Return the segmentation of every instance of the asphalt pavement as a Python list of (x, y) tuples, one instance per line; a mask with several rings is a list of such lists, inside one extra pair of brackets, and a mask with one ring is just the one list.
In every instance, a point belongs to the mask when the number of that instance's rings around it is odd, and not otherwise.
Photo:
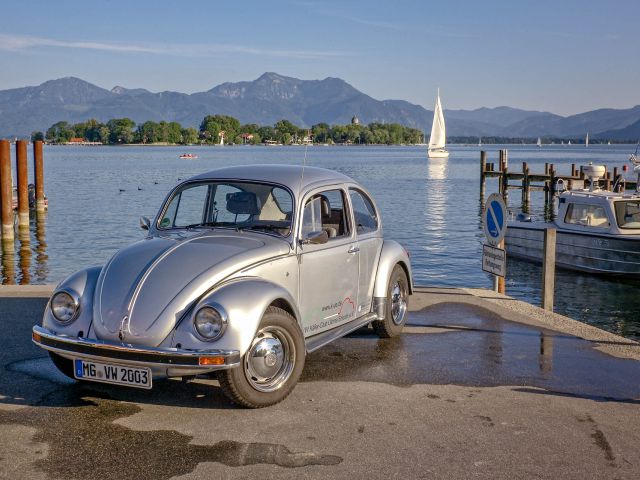
[(51, 287), (0, 287), (0, 479), (71, 479), (380, 478), (558, 478), (569, 479), (600, 478), (636, 479), (640, 477), (640, 350), (639, 344), (484, 290), (422, 289), (414, 295), (407, 327), (401, 337), (382, 341), (366, 328), (308, 355), (302, 380), (285, 402), (262, 410), (236, 408), (222, 394), (215, 379), (158, 381), (150, 392), (100, 384), (79, 384), (57, 373), (45, 353), (30, 343), (30, 329), (40, 318)]

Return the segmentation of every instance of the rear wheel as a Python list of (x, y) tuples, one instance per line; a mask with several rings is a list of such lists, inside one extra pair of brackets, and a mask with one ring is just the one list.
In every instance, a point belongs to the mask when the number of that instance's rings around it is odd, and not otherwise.
[(261, 408), (280, 402), (290, 394), (297, 382), (304, 366), (305, 356), (305, 346), (303, 336), (295, 319), (288, 312), (270, 305), (264, 314), (256, 334), (239, 367), (218, 372), (218, 379), (223, 392), (235, 403), (248, 408)]
[(396, 265), (393, 270), (389, 280), (387, 291), (386, 314), (384, 320), (376, 320), (371, 323), (376, 333), (382, 338), (390, 338), (400, 334), (406, 321), (408, 307), (409, 285), (404, 269), (400, 265)]
[(76, 380), (74, 376), (74, 370), (73, 361), (50, 351), (49, 350), (49, 355), (52, 361), (58, 370), (65, 375), (70, 378)]

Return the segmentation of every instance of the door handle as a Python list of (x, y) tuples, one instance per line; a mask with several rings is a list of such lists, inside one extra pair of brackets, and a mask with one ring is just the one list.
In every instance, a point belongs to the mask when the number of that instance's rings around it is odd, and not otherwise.
[(355, 246), (352, 246), (348, 251), (349, 254), (354, 254), (360, 251), (359, 247)]

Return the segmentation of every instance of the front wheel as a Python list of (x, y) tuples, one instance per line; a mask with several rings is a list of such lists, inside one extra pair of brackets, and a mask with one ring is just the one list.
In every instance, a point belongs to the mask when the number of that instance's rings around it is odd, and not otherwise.
[(261, 408), (280, 402), (288, 396), (296, 385), (304, 366), (305, 356), (305, 345), (302, 333), (295, 319), (287, 312), (271, 305), (266, 311), (262, 319), (257, 332), (239, 367), (218, 372), (218, 379), (221, 387), (226, 396), (239, 405), (250, 408)]
[(400, 334), (406, 321), (408, 306), (409, 286), (407, 277), (405, 271), (400, 265), (396, 265), (393, 270), (388, 283), (386, 302), (385, 317), (383, 320), (376, 320), (372, 322), (372, 326), (380, 338), (390, 338)]

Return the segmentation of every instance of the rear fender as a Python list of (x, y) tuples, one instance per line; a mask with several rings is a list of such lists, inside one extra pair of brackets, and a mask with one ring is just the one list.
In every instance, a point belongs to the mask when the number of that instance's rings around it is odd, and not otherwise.
[[(300, 317), (296, 303), (289, 292), (279, 285), (254, 277), (237, 279), (225, 284), (204, 296), (188, 314), (186, 318), (178, 326), (171, 341), (171, 346), (176, 347), (179, 343), (181, 348), (190, 348), (198, 350), (211, 349), (222, 349), (239, 350), (241, 357), (250, 346), (265, 311), (272, 303), (286, 301), (297, 321)], [(204, 342), (196, 335), (193, 324), (194, 315), (201, 307), (208, 304), (216, 304), (224, 309), (228, 317), (228, 324), (225, 332), (220, 339), (212, 342)]]
[(389, 279), (395, 266), (399, 264), (404, 270), (409, 283), (409, 293), (413, 294), (413, 286), (411, 265), (408, 253), (398, 242), (391, 240), (385, 240), (381, 252), (375, 282), (373, 296), (373, 312), (381, 319), (385, 317), (388, 285)]

